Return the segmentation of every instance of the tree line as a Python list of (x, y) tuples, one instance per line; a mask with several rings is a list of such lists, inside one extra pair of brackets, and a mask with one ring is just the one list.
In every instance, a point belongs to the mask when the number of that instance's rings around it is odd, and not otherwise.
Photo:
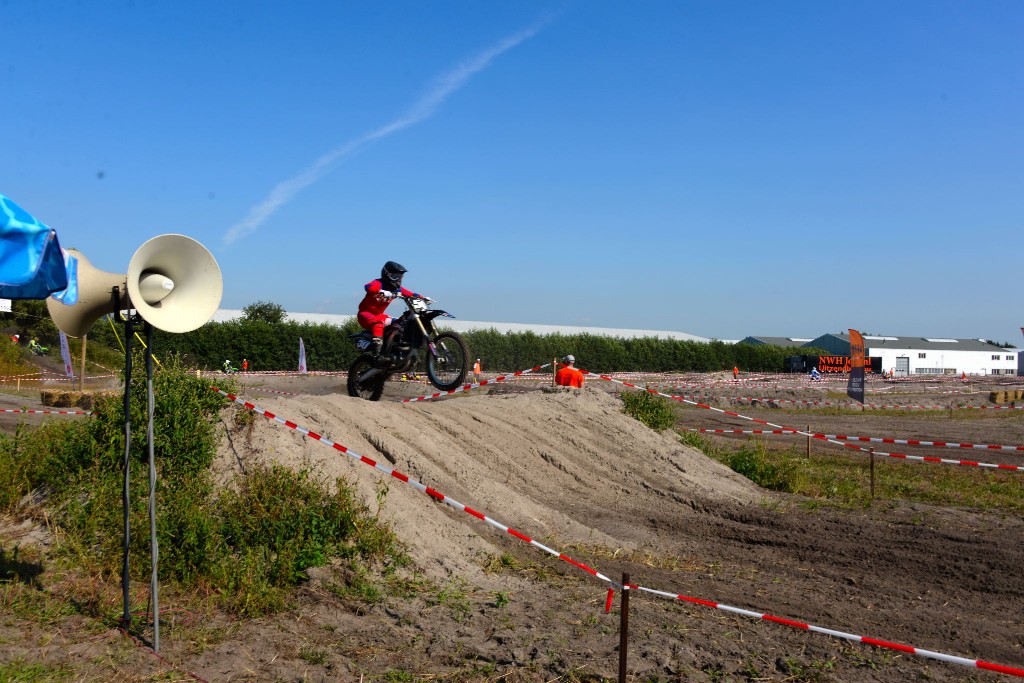
[[(796, 349), (767, 345), (735, 344), (714, 340), (706, 342), (651, 337), (629, 338), (582, 334), (538, 334), (531, 332), (500, 332), (494, 329), (480, 329), (462, 333), (470, 349), (471, 361), (480, 357), (485, 370), (503, 372), (522, 370), (573, 354), (579, 367), (594, 372), (699, 372), (728, 371), (737, 366), (741, 371), (782, 372), (785, 357), (801, 353), (820, 353), (812, 349)], [(154, 353), (178, 355), (189, 366), (218, 371), (227, 359), (238, 369), (245, 358), (253, 371), (297, 370), (299, 358), (299, 338), (304, 344), (308, 371), (345, 371), (359, 353), (348, 336), (361, 331), (354, 319), (342, 325), (288, 321), (286, 311), (275, 303), (257, 302), (244, 308), (242, 318), (224, 322), (210, 322), (194, 331), (180, 335), (154, 330)], [(21, 331), (37, 333), (44, 342), (55, 342), (57, 333), (41, 302), (18, 301), (15, 313), (16, 325)], [(101, 318), (88, 333), (89, 342), (119, 348), (123, 322)]]

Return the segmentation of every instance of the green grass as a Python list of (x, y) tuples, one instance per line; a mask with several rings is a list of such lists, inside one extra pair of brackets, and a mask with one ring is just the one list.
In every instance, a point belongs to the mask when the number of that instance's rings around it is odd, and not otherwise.
[[(870, 481), (870, 458), (869, 454), (841, 453), (815, 453), (809, 459), (803, 450), (791, 448), (770, 448), (763, 440), (752, 439), (737, 447), (718, 446), (705, 435), (688, 432), (680, 434), (681, 442), (694, 447), (745, 476), (764, 488), (808, 497), (805, 506), (825, 505), (855, 508), (871, 504)], [(898, 500), (986, 510), (1024, 511), (1024, 481), (1020, 473), (951, 465), (913, 462), (875, 456), (875, 500)]]
[(0, 663), (0, 681), (7, 683), (45, 683), (69, 680), (69, 676), (74, 672), (62, 667), (52, 667), (48, 665), (36, 662), (28, 662), (22, 659), (17, 659), (7, 663)]

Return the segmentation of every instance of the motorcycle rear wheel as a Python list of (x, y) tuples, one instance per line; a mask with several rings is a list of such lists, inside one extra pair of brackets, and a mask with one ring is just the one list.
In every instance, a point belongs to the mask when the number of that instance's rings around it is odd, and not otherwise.
[(458, 334), (451, 332), (444, 332), (436, 336), (433, 343), (437, 352), (436, 356), (428, 352), (427, 367), (427, 374), (431, 384), (442, 391), (446, 391), (456, 388), (464, 383), (467, 375), (468, 367), (469, 350), (464, 340)]
[(370, 354), (365, 354), (358, 357), (349, 368), (347, 382), (347, 388), (349, 396), (377, 402), (381, 397), (387, 375), (383, 371), (360, 383), (358, 379), (361, 374), (374, 367), (374, 357)]

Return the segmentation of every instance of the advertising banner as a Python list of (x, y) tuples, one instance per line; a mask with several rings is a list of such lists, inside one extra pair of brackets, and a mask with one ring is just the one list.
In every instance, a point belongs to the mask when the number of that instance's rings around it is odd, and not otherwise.
[(67, 377), (73, 377), (73, 371), (68, 342), (68, 338), (64, 332), (60, 330), (59, 335), (61, 356), (64, 364), (65, 372)]
[(307, 374), (306, 355), (303, 340), (300, 336), (299, 341), (299, 363), (298, 372), (301, 374)]
[(849, 397), (863, 404), (864, 400), (864, 359), (865, 353), (863, 337), (859, 332), (851, 328), (849, 330), (851, 351), (850, 352), (850, 374), (847, 391)]

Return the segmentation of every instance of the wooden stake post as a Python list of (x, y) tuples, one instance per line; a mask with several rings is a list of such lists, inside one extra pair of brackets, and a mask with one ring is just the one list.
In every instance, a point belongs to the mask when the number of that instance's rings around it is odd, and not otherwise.
[(870, 452), (870, 497), (872, 501), (875, 493), (875, 449), (871, 447)]
[(626, 683), (627, 669), (628, 639), (628, 617), (629, 595), (629, 573), (623, 573), (622, 580), (622, 589), (620, 609), (620, 643), (619, 666), (619, 674), (618, 679), (619, 683)]

